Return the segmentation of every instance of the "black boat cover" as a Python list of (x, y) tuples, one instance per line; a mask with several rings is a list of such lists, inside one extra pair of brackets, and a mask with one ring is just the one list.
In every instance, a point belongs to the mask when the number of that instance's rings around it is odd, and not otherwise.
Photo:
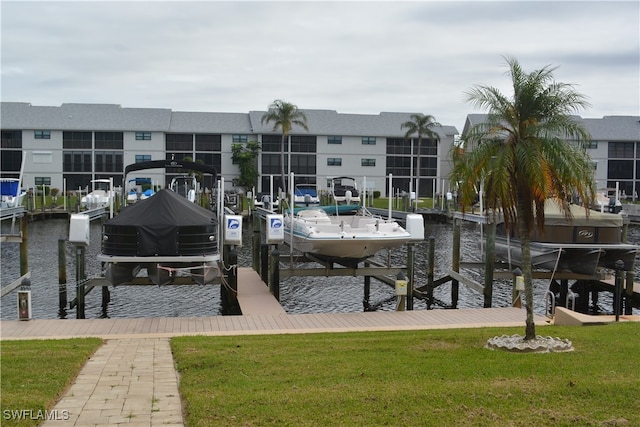
[(214, 213), (198, 206), (171, 190), (163, 189), (148, 199), (142, 200), (126, 207), (117, 215), (104, 223), (105, 228), (136, 227), (138, 242), (138, 256), (173, 255), (178, 252), (178, 234), (181, 227), (201, 227), (215, 230), (216, 221)]

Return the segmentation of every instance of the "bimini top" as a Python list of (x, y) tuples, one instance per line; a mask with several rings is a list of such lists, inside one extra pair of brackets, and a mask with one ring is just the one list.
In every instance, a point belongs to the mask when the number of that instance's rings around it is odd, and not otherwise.
[[(217, 250), (217, 245), (211, 236), (215, 236), (217, 223), (214, 213), (198, 206), (172, 191), (164, 189), (160, 191), (154, 196), (126, 207), (115, 217), (104, 222), (104, 226), (106, 241), (102, 243), (104, 253), (112, 255), (160, 256), (187, 255), (195, 255)], [(137, 241), (137, 247), (128, 247), (129, 236)], [(190, 235), (185, 242), (186, 235)]]

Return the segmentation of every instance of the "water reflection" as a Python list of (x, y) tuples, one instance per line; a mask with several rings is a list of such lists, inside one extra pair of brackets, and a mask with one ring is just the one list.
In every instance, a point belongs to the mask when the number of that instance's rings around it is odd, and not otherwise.
[[(191, 317), (217, 315), (221, 312), (220, 285), (191, 285), (187, 286), (130, 286), (110, 287), (110, 300), (106, 314), (110, 317)], [(59, 318), (58, 240), (68, 238), (68, 219), (49, 219), (29, 223), (28, 263), (31, 273), (33, 318)], [(298, 277), (282, 281), (280, 294), (283, 307), (290, 313), (343, 312), (363, 312), (364, 277)], [(434, 237), (436, 242), (435, 265), (435, 279), (445, 276), (451, 268), (452, 256), (452, 224), (427, 224), (426, 235)], [(1, 247), (1, 282), (4, 287), (19, 277), (19, 244), (3, 243)], [(464, 224), (461, 239), (462, 261), (481, 261), (478, 241), (482, 241), (476, 224)], [(97, 221), (91, 224), (91, 243), (86, 252), (86, 272), (89, 277), (100, 275), (101, 266), (96, 257), (100, 250), (101, 226)], [(371, 280), (370, 303), (379, 306), (378, 310), (395, 310), (394, 290), (376, 280)], [(428, 241), (415, 245), (416, 274), (416, 286), (426, 285)], [(76, 278), (74, 246), (66, 242), (66, 253), (68, 301), (74, 299)], [(511, 305), (511, 281), (495, 280), (493, 295), (493, 306), (498, 307)], [(103, 316), (101, 289), (95, 288), (86, 298), (85, 314), (87, 318), (98, 318)], [(460, 285), (458, 307), (463, 308), (483, 307), (483, 295)], [(1, 299), (1, 319), (17, 319), (16, 297), (14, 292)], [(239, 265), (245, 267), (251, 266), (251, 227), (245, 222), (245, 243), (239, 252)], [(544, 295), (549, 285), (548, 281), (536, 280), (534, 286), (534, 306), (537, 313), (544, 314)], [(448, 282), (434, 291), (435, 298), (449, 304), (451, 300), (451, 288)], [(406, 256), (404, 248), (392, 252), (391, 257), (393, 265), (403, 265)], [(640, 227), (629, 227), (629, 239), (631, 243), (640, 244)], [(466, 270), (462, 272), (477, 281), (482, 282), (482, 271)], [(600, 305), (606, 310), (610, 310), (611, 304), (609, 295), (601, 294)], [(414, 309), (426, 309), (425, 303), (417, 298), (414, 303)], [(66, 316), (72, 318), (76, 316), (75, 309), (69, 310), (67, 303)], [(636, 280), (640, 280), (640, 263), (636, 262)], [(384, 252), (376, 256), (381, 261), (386, 261), (388, 254)], [(3, 223), (4, 234), (9, 224)]]

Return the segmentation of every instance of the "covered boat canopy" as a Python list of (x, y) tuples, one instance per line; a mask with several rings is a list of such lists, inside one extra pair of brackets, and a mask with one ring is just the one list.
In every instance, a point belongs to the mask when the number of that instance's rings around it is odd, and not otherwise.
[(545, 203), (545, 225), (552, 226), (556, 226), (569, 225), (573, 226), (621, 227), (623, 226), (623, 217), (618, 214), (603, 213), (587, 209), (583, 206), (575, 205), (569, 205), (570, 216), (568, 218), (565, 212), (561, 209), (559, 203), (555, 200), (551, 199), (547, 199)]
[[(181, 254), (180, 242), (178, 237), (184, 229), (200, 228), (202, 234), (213, 233), (215, 236), (216, 222), (214, 213), (198, 206), (170, 190), (160, 190), (155, 196), (126, 207), (116, 216), (104, 223), (105, 231), (105, 236), (109, 239), (117, 240), (123, 226), (130, 231), (132, 227), (136, 229), (137, 243), (137, 256), (168, 256)], [(111, 242), (116, 252), (119, 245), (115, 242)], [(124, 255), (119, 253), (112, 253), (109, 255)]]

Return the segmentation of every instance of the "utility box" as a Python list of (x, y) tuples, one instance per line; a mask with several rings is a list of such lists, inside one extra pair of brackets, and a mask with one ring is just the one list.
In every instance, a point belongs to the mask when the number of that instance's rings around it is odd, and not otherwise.
[(225, 223), (224, 232), (224, 244), (231, 245), (242, 246), (242, 220), (243, 220), (241, 215), (225, 215), (224, 225)]
[(412, 241), (421, 241), (425, 239), (424, 232), (424, 220), (422, 215), (418, 214), (407, 214), (406, 219), (406, 231), (410, 233)]
[(280, 244), (284, 242), (284, 232), (283, 215), (277, 214), (267, 214), (266, 217), (266, 244)]
[(88, 215), (82, 214), (72, 214), (70, 220), (69, 238), (69, 242), (75, 245), (85, 246), (89, 246), (90, 242), (90, 219)]

